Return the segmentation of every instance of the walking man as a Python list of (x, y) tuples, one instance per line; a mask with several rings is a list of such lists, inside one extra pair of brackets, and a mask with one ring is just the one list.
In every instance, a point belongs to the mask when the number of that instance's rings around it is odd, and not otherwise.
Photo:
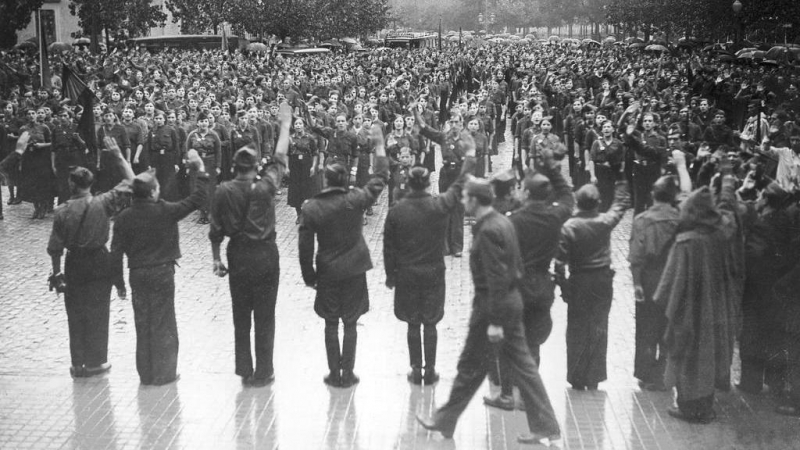
[[(285, 102), (280, 108), (281, 131), (275, 154), (270, 164), (263, 168), (262, 177), (258, 177), (258, 152), (249, 146), (240, 148), (233, 157), (235, 178), (220, 185), (217, 189), (212, 202), (210, 234), (212, 248), (214, 273), (223, 278), (229, 271), (221, 261), (220, 246), (225, 237), (229, 238), (227, 249), (235, 335), (235, 373), (241, 377), (245, 385), (256, 387), (266, 386), (274, 380), (273, 356), (275, 325), (275, 309), (279, 279), (279, 255), (276, 243), (275, 212), (275, 198), (285, 171), (289, 136), (289, 129), (292, 119), (290, 107)], [(255, 353), (256, 363), (254, 368), (250, 340), (252, 318), (255, 335)]]
[(521, 296), (517, 287), (524, 275), (518, 240), (512, 222), (491, 207), (493, 196), (490, 183), (482, 179), (473, 179), (466, 183), (462, 199), (466, 212), (476, 218), (470, 255), (470, 269), (475, 285), (475, 294), (467, 339), (458, 364), (458, 371), (448, 402), (437, 410), (430, 419), (417, 416), (418, 421), (425, 429), (441, 432), (445, 438), (451, 438), (459, 418), (482, 383), (493, 362), (491, 345), (498, 345), (499, 354), (508, 361), (527, 408), (526, 412), (530, 433), (518, 437), (519, 443), (545, 443), (560, 439), (560, 428), (535, 363), (526, 344), (521, 318), (523, 309)]

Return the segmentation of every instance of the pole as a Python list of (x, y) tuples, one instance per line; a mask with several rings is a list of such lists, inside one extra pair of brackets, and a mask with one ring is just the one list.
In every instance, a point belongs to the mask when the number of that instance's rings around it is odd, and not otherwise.
[(440, 52), (442, 49), (442, 20), (440, 15), (439, 19), (438, 38), (438, 48)]

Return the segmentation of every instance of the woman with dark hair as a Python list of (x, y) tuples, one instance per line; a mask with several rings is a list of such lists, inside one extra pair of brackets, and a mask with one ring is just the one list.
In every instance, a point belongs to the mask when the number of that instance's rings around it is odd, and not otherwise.
[(78, 133), (77, 127), (72, 120), (72, 115), (69, 110), (63, 109), (57, 113), (52, 132), (52, 149), (53, 167), (56, 177), (59, 204), (65, 203), (71, 196), (69, 184), (70, 167), (87, 167), (86, 154), (85, 156), (86, 144)]
[(19, 189), (20, 200), (32, 203), (34, 207), (33, 219), (44, 219), (48, 206), (53, 204), (55, 182), (51, 158), (51, 129), (43, 123), (46, 116), (44, 107), (37, 110), (30, 109), (27, 113), (28, 123), (20, 129), (20, 132), (28, 132), (30, 136), (28, 144), (28, 150), (24, 152), (21, 162), (21, 167)]
[[(406, 131), (406, 121), (402, 115), (396, 115), (392, 123), (392, 130), (386, 137), (385, 143), (386, 153), (390, 161), (390, 165), (395, 165), (399, 160), (400, 149), (407, 147), (412, 149), (412, 154), (416, 155), (417, 149), (413, 136)], [(394, 189), (396, 181), (391, 174), (388, 187), (389, 191), (389, 205), (394, 205)]]
[(305, 121), (301, 118), (295, 118), (293, 125), (293, 132), (290, 137), (288, 154), (289, 160), (289, 183), (287, 203), (296, 210), (298, 221), (302, 205), (308, 199), (314, 196), (316, 189), (315, 176), (319, 161), (319, 154), (317, 146), (317, 138), (305, 130)]
[(605, 121), (601, 127), (601, 136), (593, 142), (591, 149), (587, 149), (585, 158), (590, 176), (590, 182), (597, 185), (601, 198), (600, 212), (605, 212), (610, 208), (614, 195), (614, 185), (623, 170), (624, 165), (625, 153), (622, 142), (613, 136), (614, 128), (612, 121)]
[[(216, 176), (219, 172), (221, 153), (221, 141), (217, 134), (209, 128), (209, 120), (206, 114), (201, 112), (197, 116), (197, 128), (188, 135), (185, 147), (185, 154), (191, 150), (196, 150), (200, 156), (207, 171), (212, 175), (211, 179), (207, 182), (208, 192), (207, 201), (199, 208), (200, 212), (200, 217), (197, 222), (204, 225), (209, 223), (208, 214), (210, 200), (213, 196), (216, 185)], [(191, 176), (190, 181), (193, 192), (196, 181), (196, 176)]]
[(476, 161), (475, 176), (483, 178), (486, 172), (488, 154), (489, 150), (488, 145), (488, 138), (485, 132), (481, 128), (481, 119), (477, 116), (471, 116), (466, 119), (467, 129), (475, 142), (475, 153)]

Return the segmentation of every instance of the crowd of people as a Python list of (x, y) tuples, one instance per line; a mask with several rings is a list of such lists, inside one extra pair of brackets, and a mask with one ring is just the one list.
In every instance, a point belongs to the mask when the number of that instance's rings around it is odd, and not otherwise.
[[(69, 65), (98, 95), (91, 112), (64, 98), (58, 76), (49, 89), (32, 84), (39, 68), (23, 53), (5, 54), (2, 61), (2, 172), (9, 189), (8, 205), (34, 204), (33, 219), (44, 219), (58, 201), (49, 251), (53, 259), (53, 287), (66, 292), (74, 377), (105, 372), (110, 286), (125, 294), (121, 256), (127, 254), (137, 331), (137, 366), (143, 385), (175, 381), (178, 344), (174, 313), (174, 263), (180, 256), (176, 223), (197, 209), (200, 223), (209, 224), (215, 274), (229, 277), (234, 313), (236, 372), (247, 386), (264, 386), (273, 380), (272, 350), (280, 265), (275, 239), (275, 204), (286, 188), (286, 202), (297, 211), (300, 263), (305, 284), (316, 289), (315, 311), (324, 321), (329, 386), (355, 385), (356, 322), (370, 307), (365, 273), (373, 267), (361, 230), (387, 186), (389, 211), (384, 227), (385, 284), (395, 290), (395, 315), (407, 324), (411, 383), (436, 384), (437, 323), (443, 318), (446, 281), (444, 257), (462, 257), (465, 224), (473, 224), (469, 264), (476, 290), (472, 321), (449, 402), (420, 424), (448, 436), (487, 373), (501, 388), (500, 395), (483, 399), (490, 406), (514, 410), (513, 385), (520, 388), (532, 434), (519, 437), (522, 442), (559, 439), (560, 432), (539, 374), (539, 348), (549, 338), (556, 284), (567, 305), (567, 380), (575, 390), (594, 390), (605, 380), (609, 310), (614, 300), (610, 234), (631, 206), (634, 214), (629, 253), (636, 305), (635, 376), (644, 390), (677, 390), (675, 417), (694, 423), (712, 422), (714, 391), (731, 389), (731, 366), (737, 341), (742, 362), (740, 390), (760, 394), (766, 385), (782, 414), (800, 415), (800, 306), (796, 292), (800, 271), (800, 80), (793, 66), (737, 65), (699, 52), (652, 53), (620, 47), (520, 44), (446, 49), (379, 49), (364, 53), (291, 58), (216, 51), (115, 52), (97, 55), (69, 51), (53, 57), (51, 66)], [(491, 159), (501, 151), (512, 152), (513, 170), (495, 170)], [(76, 124), (88, 113), (95, 117), (95, 134), (81, 135)], [(429, 193), (432, 171), (438, 171), (439, 196)], [(110, 217), (115, 217), (111, 252), (106, 250)], [(251, 357), (250, 328), (255, 328), (255, 365)], [(226, 266), (219, 245), (228, 237)], [(64, 277), (59, 258), (67, 250)]]

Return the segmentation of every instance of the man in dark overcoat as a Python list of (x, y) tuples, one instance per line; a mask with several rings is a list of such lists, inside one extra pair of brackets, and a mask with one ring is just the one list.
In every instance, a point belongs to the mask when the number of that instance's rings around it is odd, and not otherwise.
[[(374, 174), (365, 187), (348, 189), (349, 167), (336, 160), (325, 168), (326, 188), (303, 205), (300, 216), (298, 245), (302, 275), (306, 285), (316, 289), (315, 312), (325, 320), (325, 342), (328, 365), (330, 372), (324, 379), (326, 384), (336, 387), (349, 387), (360, 382), (354, 371), (357, 337), (356, 324), (359, 317), (369, 309), (369, 298), (365, 273), (373, 267), (367, 246), (362, 233), (364, 212), (375, 203), (383, 190), (388, 177), (388, 161), (386, 157), (383, 136), (379, 126), (373, 125), (372, 137), (376, 157)], [(338, 334), (338, 326), (340, 319), (345, 327), (341, 349)], [(319, 246), (315, 253), (315, 239)]]
[(411, 371), (408, 375), (409, 382), (420, 385), (423, 380), (423, 367), (422, 338), (419, 325), (424, 325), (425, 384), (433, 384), (439, 379), (435, 369), (438, 332), (435, 325), (442, 319), (444, 312), (445, 288), (444, 238), (450, 214), (460, 205), (461, 192), (465, 175), (474, 171), (475, 163), (475, 148), (467, 149), (466, 158), (460, 176), (443, 195), (434, 198), (426, 191), (430, 184), (428, 169), (420, 166), (410, 170), (407, 182), (410, 191), (388, 211), (384, 229), (384, 262), (387, 276), (386, 284), (390, 289), (395, 288), (394, 310), (397, 318), (408, 323), (407, 339), (409, 350)]

